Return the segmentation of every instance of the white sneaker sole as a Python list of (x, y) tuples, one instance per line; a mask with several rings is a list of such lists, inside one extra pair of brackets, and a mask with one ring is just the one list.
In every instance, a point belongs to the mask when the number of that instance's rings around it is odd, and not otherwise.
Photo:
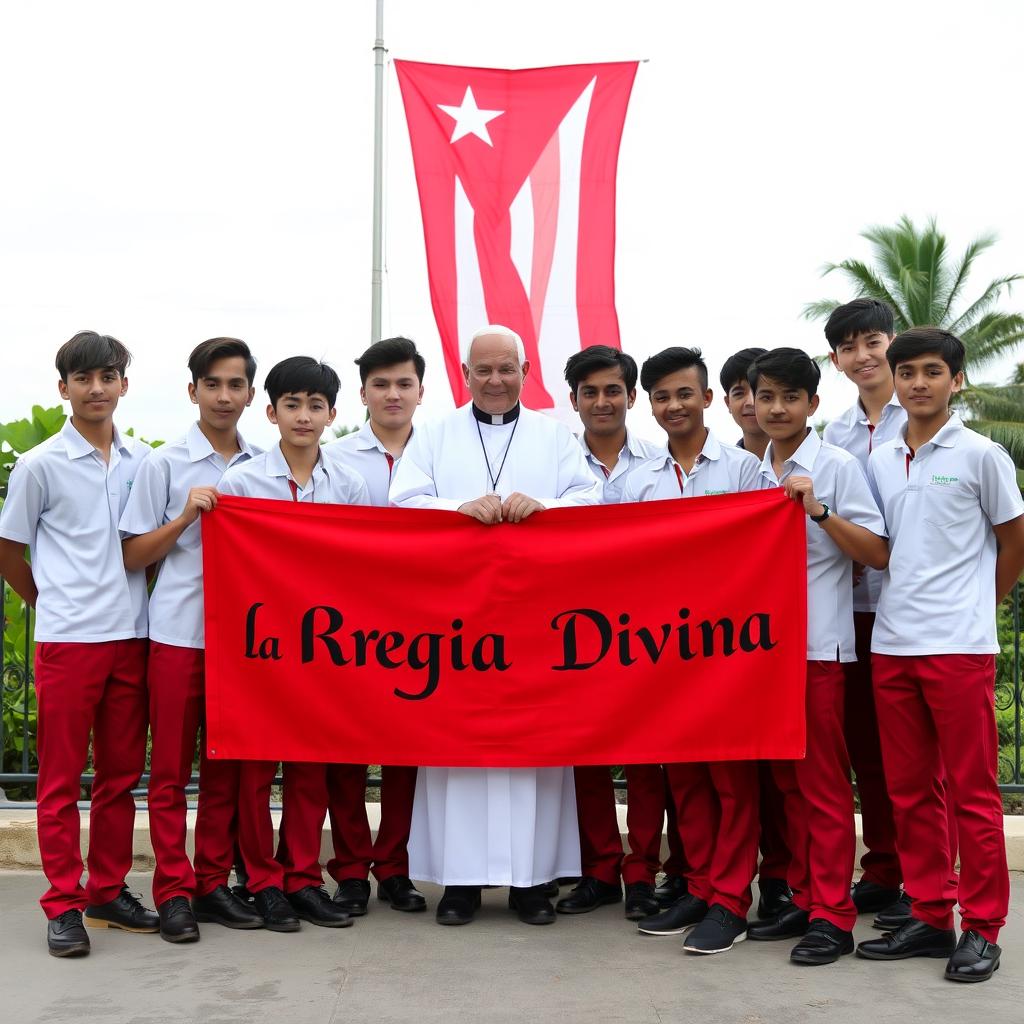
[(656, 937), (667, 936), (674, 936), (687, 933), (695, 928), (698, 924), (688, 924), (672, 930), (648, 930), (643, 928), (638, 925), (638, 932), (647, 935), (651, 935)]
[(688, 952), (703, 955), (712, 955), (730, 950), (734, 945), (743, 941), (748, 937), (745, 931), (735, 938), (730, 945), (716, 949), (705, 949), (688, 946), (684, 943), (683, 949)]

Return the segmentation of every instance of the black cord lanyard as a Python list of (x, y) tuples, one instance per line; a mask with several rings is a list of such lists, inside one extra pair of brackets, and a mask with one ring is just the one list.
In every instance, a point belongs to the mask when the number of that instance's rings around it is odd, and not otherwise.
[(498, 470), (497, 475), (492, 475), (488, 453), (483, 438), (479, 420), (475, 420), (481, 447), (484, 457), (486, 469), (491, 486), (491, 493), (497, 493), (497, 485), (502, 473), (520, 418), (517, 417), (508, 441)]

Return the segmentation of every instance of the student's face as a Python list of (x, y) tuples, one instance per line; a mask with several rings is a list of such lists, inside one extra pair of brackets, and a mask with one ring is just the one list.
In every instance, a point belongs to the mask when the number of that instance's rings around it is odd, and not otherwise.
[(373, 370), (360, 390), (361, 399), (367, 408), (371, 422), (387, 429), (397, 429), (407, 426), (411, 423), (416, 407), (422, 402), (423, 388), (417, 376), (413, 360)]
[(894, 375), (895, 392), (900, 403), (907, 411), (908, 417), (927, 419), (945, 413), (953, 395), (961, 390), (963, 383), (963, 372), (953, 376), (948, 366), (937, 353), (929, 353), (910, 360), (902, 361), (897, 364)]
[(754, 395), (755, 411), (758, 424), (771, 440), (780, 442), (804, 436), (808, 419), (818, 408), (819, 396), (810, 398), (806, 390), (789, 386), (761, 375), (758, 380)]
[(198, 405), (200, 420), (214, 430), (233, 430), (244, 409), (252, 403), (255, 391), (247, 379), (245, 360), (241, 357), (230, 357), (214, 361), (197, 383), (187, 386), (191, 401)]
[(872, 331), (846, 337), (829, 356), (831, 363), (860, 389), (871, 390), (877, 387), (885, 387), (890, 383), (892, 376), (886, 358), (886, 352), (893, 337), (880, 331)]
[(282, 440), (296, 448), (317, 447), (324, 430), (334, 421), (336, 410), (330, 407), (326, 398), (323, 394), (287, 393), (279, 398), (276, 407), (268, 405), (267, 412), (268, 418), (279, 427)]
[(496, 415), (512, 410), (518, 401), (523, 384), (531, 366), (528, 361), (520, 362), (516, 346), (512, 340), (502, 335), (484, 335), (473, 341), (469, 355), (469, 363), (464, 363), (462, 367), (467, 386), (477, 407), (487, 414)]
[(757, 422), (754, 406), (753, 393), (748, 382), (744, 379), (734, 382), (724, 397), (725, 403), (733, 420), (740, 428), (745, 436), (754, 436), (764, 434)]
[(112, 417), (120, 397), (126, 393), (129, 380), (112, 367), (76, 371), (70, 374), (67, 381), (61, 380), (57, 384), (62, 399), (70, 402), (73, 415), (78, 421), (99, 423)]
[(627, 410), (632, 408), (636, 397), (636, 390), (628, 391), (620, 368), (613, 367), (595, 371), (579, 383), (576, 395), (570, 394), (570, 401), (578, 413), (586, 431), (593, 436), (612, 435), (618, 434), (625, 426)]
[(698, 368), (689, 367), (669, 374), (657, 381), (650, 392), (651, 407), (655, 419), (671, 440), (679, 440), (703, 429), (703, 412), (711, 403), (713, 395), (712, 389), (703, 389)]

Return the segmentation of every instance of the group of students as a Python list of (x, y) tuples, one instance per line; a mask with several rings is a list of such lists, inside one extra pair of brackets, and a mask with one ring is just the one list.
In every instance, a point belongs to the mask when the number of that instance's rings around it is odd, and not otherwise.
[[(423, 393), (424, 360), (407, 338), (378, 341), (357, 359), (367, 420), (359, 431), (320, 445), (334, 418), (339, 381), (334, 369), (308, 356), (282, 360), (266, 375), (267, 413), (282, 437), (268, 452), (247, 444), (236, 425), (255, 395), (256, 360), (240, 339), (212, 338), (190, 353), (188, 394), (199, 415), (184, 437), (153, 450), (113, 426), (131, 355), (117, 339), (83, 331), (57, 352), (60, 392), (73, 413), (59, 434), (17, 460), (0, 517), (0, 575), (35, 608), (39, 845), (49, 888), (43, 897), (49, 952), (58, 957), (89, 953), (87, 926), (159, 933), (170, 942), (197, 941), (200, 923), (295, 932), (302, 922), (343, 928), (368, 911), (373, 873), (379, 898), (401, 912), (427, 909), (411, 877), (443, 883), (438, 923), (472, 922), (483, 885), (510, 885), (509, 906), (530, 925), (620, 902), (643, 935), (683, 935), (688, 953), (720, 953), (742, 940), (794, 940), (792, 963), (826, 965), (853, 951), (856, 915), (870, 912), (883, 935), (855, 946), (867, 960), (942, 957), (951, 981), (984, 981), (997, 969), (1009, 895), (993, 704), (996, 606), (1024, 570), (1024, 507), (1011, 459), (1001, 447), (967, 428), (949, 403), (963, 384), (964, 345), (951, 333), (924, 326), (894, 336), (892, 311), (877, 300), (859, 299), (835, 309), (825, 328), (833, 365), (858, 387), (858, 401), (820, 435), (808, 425), (818, 408), (819, 366), (801, 350), (745, 348), (726, 359), (720, 378), (725, 404), (743, 436), (736, 445), (721, 442), (703, 423), (713, 395), (699, 349), (671, 346), (638, 365), (619, 349), (593, 345), (570, 358), (564, 371), (583, 434), (520, 407), (519, 394), (529, 366), (515, 332), (490, 325), (469, 340), (463, 370), (473, 401), (440, 421), (412, 428)], [(383, 766), (380, 828), (373, 838), (363, 801), (367, 765), (286, 763), (278, 844), (269, 805), (277, 764), (207, 759), (203, 741), (204, 659), (201, 517), (224, 494), (299, 501), (447, 508), (486, 524), (515, 523), (554, 505), (675, 499), (781, 486), (807, 512), (807, 753), (802, 761), (626, 765), (628, 852), (624, 856), (608, 768), (469, 770)], [(152, 739), (148, 806), (156, 864), (152, 912), (128, 888), (137, 785), (149, 735)], [(94, 766), (87, 882), (83, 887), (76, 801), (91, 736)], [(666, 444), (651, 445), (625, 428), (639, 378)], [(200, 764), (194, 859), (186, 854), (186, 791), (198, 745)], [(851, 768), (858, 781), (866, 847), (861, 878), (850, 888), (856, 843)], [(319, 850), (325, 817), (331, 822), (333, 896), (325, 890)], [(507, 862), (497, 865), (488, 841), (497, 820), (507, 835)], [(747, 923), (756, 876), (760, 895), (755, 921)], [(956, 903), (963, 919), (959, 943), (952, 929)], [(669, 860), (660, 862), (667, 813)], [(552, 905), (568, 875), (575, 887)]]

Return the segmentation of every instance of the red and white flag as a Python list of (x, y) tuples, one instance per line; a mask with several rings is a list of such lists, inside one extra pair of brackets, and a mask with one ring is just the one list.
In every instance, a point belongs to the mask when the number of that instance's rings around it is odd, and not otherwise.
[(564, 364), (571, 354), (592, 344), (620, 345), (614, 297), (615, 192), (617, 159), (627, 105), (637, 67), (637, 62), (577, 65), (521, 70), (488, 69), (395, 61), (408, 123), (423, 220), (432, 304), (456, 404), (470, 399), (461, 372), (461, 344), (486, 323), (501, 323), (520, 333), (531, 365), (522, 400), (533, 409), (562, 406)]

